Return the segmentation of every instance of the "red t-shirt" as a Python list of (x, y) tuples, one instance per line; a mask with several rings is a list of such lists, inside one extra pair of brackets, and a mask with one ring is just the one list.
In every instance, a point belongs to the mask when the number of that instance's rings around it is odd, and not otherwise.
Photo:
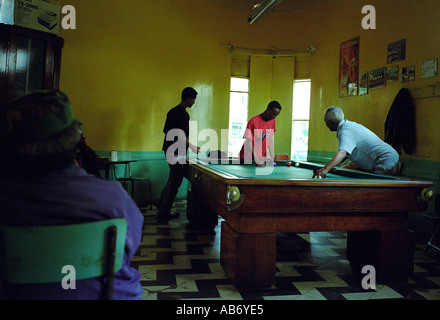
[[(266, 153), (267, 147), (273, 136), (276, 131), (275, 126), (276, 122), (275, 119), (268, 121), (262, 120), (261, 115), (257, 115), (249, 120), (243, 138), (251, 141), (258, 157), (262, 159), (266, 158)], [(240, 159), (253, 159), (252, 150), (246, 150), (244, 143), (239, 154)]]

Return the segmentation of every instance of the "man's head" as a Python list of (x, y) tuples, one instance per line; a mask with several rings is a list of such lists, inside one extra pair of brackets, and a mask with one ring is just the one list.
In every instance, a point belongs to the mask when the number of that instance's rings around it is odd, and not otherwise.
[(272, 101), (268, 104), (267, 108), (263, 114), (263, 116), (267, 122), (268, 121), (275, 119), (280, 113), (282, 109), (282, 108), (279, 102), (277, 101)]
[(336, 131), (340, 122), (344, 120), (344, 114), (341, 108), (340, 108), (336, 106), (332, 106), (328, 108), (327, 108), (324, 114), (324, 120), (327, 126), (330, 130), (331, 131)]
[(77, 153), (77, 145), (80, 140), (81, 132), (81, 124), (74, 116), (68, 97), (63, 93), (57, 90), (51, 91), (37, 91), (21, 97), (8, 104), (5, 108), (5, 117), (1, 120), (0, 129), (0, 160), (7, 170), (13, 169), (25, 176), (38, 175), (64, 168), (73, 163)]
[(196, 90), (191, 87), (186, 87), (182, 92), (181, 96), (182, 104), (186, 107), (187, 107), (191, 108), (194, 104), (198, 94)]

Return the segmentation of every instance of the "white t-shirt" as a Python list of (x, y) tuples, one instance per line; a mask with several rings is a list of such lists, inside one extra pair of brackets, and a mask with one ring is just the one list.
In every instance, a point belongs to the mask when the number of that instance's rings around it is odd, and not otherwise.
[(374, 133), (365, 127), (355, 122), (347, 120), (342, 120), (337, 129), (337, 137), (339, 141), (339, 145), (338, 150), (346, 150), (348, 159), (357, 164), (362, 169), (374, 172), (375, 173), (385, 173), (394, 167), (399, 160), (399, 156), (396, 150), (382, 140)]

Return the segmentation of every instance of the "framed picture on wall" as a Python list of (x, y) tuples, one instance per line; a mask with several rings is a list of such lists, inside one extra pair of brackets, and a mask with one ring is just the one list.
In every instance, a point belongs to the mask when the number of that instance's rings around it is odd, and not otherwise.
[(368, 93), (368, 72), (364, 72), (360, 74), (359, 89), (359, 95), (364, 95)]
[(386, 85), (386, 67), (382, 67), (371, 71), (369, 73), (369, 89), (371, 90), (375, 89), (384, 88)]
[(399, 80), (398, 79), (398, 73), (399, 67), (397, 66), (393, 66), (388, 68), (387, 69), (387, 82), (391, 82)]
[(432, 60), (427, 60), (422, 62), (422, 78), (427, 78), (434, 77), (438, 75), (438, 59), (430, 59)]
[(402, 40), (397, 41), (388, 45), (387, 56), (387, 63), (390, 64), (400, 61), (402, 61), (406, 59), (406, 39), (402, 39)]
[(413, 81), (415, 80), (415, 65), (410, 66), (404, 67), (402, 68), (401, 79), (401, 83)]
[(341, 43), (340, 47), (339, 70), (339, 97), (355, 96), (358, 94), (359, 78), (359, 37)]

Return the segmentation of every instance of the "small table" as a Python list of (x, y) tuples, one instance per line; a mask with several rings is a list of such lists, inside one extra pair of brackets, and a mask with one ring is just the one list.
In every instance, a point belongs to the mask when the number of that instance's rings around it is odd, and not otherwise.
[(98, 159), (98, 161), (102, 166), (105, 172), (105, 177), (106, 179), (110, 179), (110, 168), (113, 168), (114, 176), (115, 174), (115, 179), (117, 180), (115, 173), (115, 166), (121, 164), (125, 164), (126, 166), (126, 172), (128, 168), (130, 178), (131, 176), (131, 172), (130, 163), (135, 162), (137, 162), (137, 160), (125, 160), (111, 161), (110, 158), (102, 158)]

